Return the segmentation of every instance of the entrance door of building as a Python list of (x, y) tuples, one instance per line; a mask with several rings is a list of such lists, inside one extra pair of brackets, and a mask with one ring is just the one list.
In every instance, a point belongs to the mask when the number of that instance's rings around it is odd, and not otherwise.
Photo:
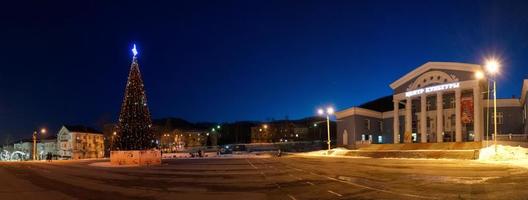
[(343, 133), (342, 137), (343, 139), (343, 145), (348, 145), (348, 135), (347, 130), (344, 130)]

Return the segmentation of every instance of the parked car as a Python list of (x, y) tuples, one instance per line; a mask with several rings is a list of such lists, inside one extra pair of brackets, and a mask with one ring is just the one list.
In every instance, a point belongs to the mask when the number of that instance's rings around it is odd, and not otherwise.
[(247, 149), (245, 145), (243, 144), (228, 144), (230, 145), (226, 145), (220, 148), (220, 154), (237, 154), (242, 153), (247, 151)]

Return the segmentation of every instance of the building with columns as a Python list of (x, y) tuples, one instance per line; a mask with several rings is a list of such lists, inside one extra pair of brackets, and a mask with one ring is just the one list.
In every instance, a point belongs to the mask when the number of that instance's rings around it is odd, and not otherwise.
[[(353, 146), (359, 144), (382, 143), (429, 143), (452, 142), (476, 142), (491, 138), (493, 121), (492, 116), (493, 102), (487, 100), (493, 97), (489, 96), (487, 79), (476, 79), (475, 73), (482, 70), (481, 65), (463, 63), (447, 62), (427, 62), (390, 84), (394, 94), (364, 104), (336, 112), (337, 124), (337, 143), (341, 146)], [(497, 100), (497, 106), (499, 134), (528, 134), (527, 117), (527, 98), (528, 80), (524, 80), (520, 98), (502, 99)]]

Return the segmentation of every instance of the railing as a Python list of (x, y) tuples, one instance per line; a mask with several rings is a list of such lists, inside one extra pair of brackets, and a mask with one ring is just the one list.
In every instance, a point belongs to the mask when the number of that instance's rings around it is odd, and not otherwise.
[[(497, 141), (521, 141), (528, 142), (528, 134), (497, 134)], [(490, 134), (491, 136), (491, 140), (494, 140), (494, 134)]]
[(372, 140), (359, 140), (361, 141), (356, 141), (356, 144), (372, 144)]

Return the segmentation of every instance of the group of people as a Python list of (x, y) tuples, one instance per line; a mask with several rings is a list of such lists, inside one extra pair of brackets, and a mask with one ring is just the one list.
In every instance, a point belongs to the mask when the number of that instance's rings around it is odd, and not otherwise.
[(52, 162), (53, 156), (54, 155), (50, 152), (49, 151), (46, 155), (46, 161), (48, 162)]
[(206, 156), (204, 150), (200, 150), (196, 152), (191, 152), (189, 153), (191, 157), (204, 157)]

